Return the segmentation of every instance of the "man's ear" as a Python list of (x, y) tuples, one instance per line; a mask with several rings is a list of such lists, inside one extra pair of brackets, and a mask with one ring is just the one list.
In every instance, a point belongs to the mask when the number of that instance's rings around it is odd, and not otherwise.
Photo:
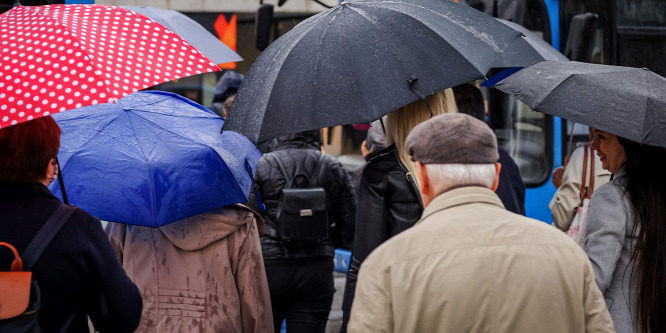
[(416, 161), (416, 164), (419, 170), (419, 180), (421, 196), (422, 201), (424, 208), (430, 203), (431, 199), (430, 197), (431, 193), (431, 186), (429, 177), (425, 165), (420, 163), (421, 162)]
[(429, 186), (430, 188), (429, 180), (427, 174), (427, 170), (424, 164), (421, 164), (421, 163), (417, 161), (415, 162), (419, 170), (419, 176), (420, 192), (423, 194), (428, 194)]
[(496, 191), (499, 184), (500, 179), (501, 165), (498, 161), (496, 164), (495, 162), (496, 175), (492, 188), (491, 187), (492, 191)]

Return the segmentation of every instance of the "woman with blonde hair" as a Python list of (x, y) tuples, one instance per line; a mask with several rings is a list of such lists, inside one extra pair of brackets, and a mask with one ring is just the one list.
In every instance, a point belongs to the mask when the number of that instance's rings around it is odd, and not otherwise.
[(419, 177), (416, 165), (409, 157), (404, 147), (405, 139), (413, 128), (420, 123), (440, 114), (456, 112), (455, 99), (451, 89), (447, 89), (429, 96), (427, 104), (424, 100), (419, 100), (398, 109), (389, 114), (386, 119), (386, 135), (387, 147), (370, 160), (363, 171), (359, 187), (354, 248), (346, 283), (343, 304), (343, 323), (342, 332), (346, 331), (355, 291), (359, 268), (371, 251), (390, 238), (414, 225), (423, 212), (418, 181)]

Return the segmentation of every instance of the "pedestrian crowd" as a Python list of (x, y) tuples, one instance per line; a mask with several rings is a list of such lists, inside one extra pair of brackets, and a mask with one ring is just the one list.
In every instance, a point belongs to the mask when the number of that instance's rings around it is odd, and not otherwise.
[[(659, 169), (666, 161), (664, 148), (641, 145), (605, 131), (590, 129), (591, 144), (575, 151), (564, 167), (554, 171), (553, 183), (558, 189), (550, 204), (556, 228), (524, 216), (525, 188), (517, 167), (486, 124), (482, 95), (475, 85), (465, 84), (404, 106), (373, 125), (363, 146), (368, 161), (354, 173), (358, 185), (352, 185), (352, 176), (336, 158), (322, 152), (323, 144), (319, 129), (278, 138), (269, 144), (255, 171), (257, 196), (248, 203), (223, 207), (156, 228), (109, 222), (104, 232), (99, 220), (82, 210), (63, 204), (46, 188), (56, 178), (60, 128), (50, 116), (0, 130), (0, 244), (13, 246), (29, 266), (38, 287), (33, 289), (30, 302), (40, 299), (32, 319), (24, 314), (0, 320), (0, 328), (37, 326), (43, 331), (88, 332), (90, 322), (96, 331), (179, 332), (279, 332), (285, 320), (288, 332), (325, 332), (334, 294), (333, 259), (335, 248), (354, 249), (344, 291), (342, 332), (373, 332), (493, 331), (506, 332), (657, 332), (663, 320), (666, 262), (662, 245), (666, 180)], [(585, 241), (580, 247), (563, 232), (570, 229), (583, 193), (592, 192)], [(40, 257), (34, 241), (58, 218), (62, 221)], [(0, 252), (0, 264), (5, 267), (16, 263), (11, 250)], [(237, 86), (243, 76), (224, 75), (219, 86), (233, 80)], [(220, 89), (220, 102), (234, 97), (228, 90)], [(0, 316), (12, 311), (0, 308)]]
[[(289, 333), (325, 332), (334, 298), (334, 250), (345, 249), (352, 251), (342, 302), (342, 332), (666, 332), (666, 175), (660, 170), (666, 163), (665, 148), (638, 143), (604, 130), (590, 128), (590, 142), (574, 151), (561, 168), (554, 169), (552, 181), (557, 190), (550, 203), (554, 227), (525, 216), (526, 188), (517, 165), (487, 124), (483, 95), (476, 85), (467, 83), (422, 97), (397, 109), (372, 124), (362, 145), (365, 164), (350, 173), (337, 158), (325, 152), (320, 128), (282, 136), (259, 145), (263, 154), (254, 171), (249, 201), (225, 206), (157, 227), (110, 222), (103, 228), (101, 221), (84, 210), (62, 203), (47, 187), (57, 179), (61, 129), (50, 115), (0, 129), (0, 267), (25, 274), (0, 275), (0, 332), (227, 332), (280, 332), (284, 324)], [(210, 111), (226, 119), (244, 76), (228, 70), (218, 81)]]

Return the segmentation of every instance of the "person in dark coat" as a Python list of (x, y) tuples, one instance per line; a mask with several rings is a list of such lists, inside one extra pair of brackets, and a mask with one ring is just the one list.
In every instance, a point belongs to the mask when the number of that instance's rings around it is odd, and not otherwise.
[[(431, 117), (425, 102), (419, 100), (392, 112), (386, 117), (386, 142), (388, 146), (369, 161), (363, 171), (359, 187), (358, 200), (358, 210), (356, 220), (356, 231), (350, 267), (347, 275), (342, 306), (343, 314), (343, 321), (341, 332), (346, 332), (346, 327), (349, 320), (355, 292), (359, 269), (367, 256), (376, 248), (390, 238), (411, 227), (420, 219), (423, 210), (414, 162), (410, 160), (404, 148), (404, 141), (412, 128)], [(455, 105), (451, 91), (447, 90), (428, 96), (431, 111), (436, 115), (455, 111)]]
[[(353, 241), (356, 206), (355, 196), (346, 170), (337, 159), (320, 151), (321, 141), (319, 130), (311, 130), (279, 138), (274, 142), (273, 151), (263, 156), (257, 167), (255, 178), (260, 195), (266, 206), (265, 218), (266, 224), (266, 234), (261, 237), (262, 249), (271, 298), (275, 331), (279, 333), (283, 319), (287, 320), (287, 329), (290, 333), (307, 332), (324, 332), (335, 293), (333, 277), (334, 266), (333, 261), (335, 246)], [(329, 229), (329, 238), (322, 241), (307, 241), (283, 240), (277, 232), (277, 217), (278, 203), (281, 193), (287, 182), (278, 165), (276, 158), (282, 162), (289, 178), (299, 174), (312, 175), (320, 158), (323, 159), (320, 171), (316, 177), (318, 186), (323, 187), (326, 193), (329, 224), (335, 224), (335, 228)], [(292, 187), (299, 188), (308, 187), (308, 182), (305, 177), (299, 176), (294, 178)]]
[(224, 72), (224, 73), (218, 81), (215, 88), (212, 104), (208, 108), (223, 118), (227, 119), (228, 112), (235, 98), (235, 96), (244, 78), (244, 75), (243, 75), (230, 70)]
[(358, 189), (363, 170), (367, 164), (368, 161), (374, 157), (381, 151), (386, 148), (386, 136), (379, 121), (375, 121), (367, 132), (366, 140), (363, 141), (362, 146), (362, 150), (363, 156), (366, 162), (354, 170), (351, 177), (351, 183), (357, 194), (358, 194)]
[[(499, 185), (495, 192), (499, 197), (506, 209), (517, 214), (525, 215), (525, 209), (524, 205), (526, 188), (521, 176), (519, 169), (514, 160), (506, 150), (498, 145), (499, 161), (501, 165), (500, 180)], [(479, 88), (470, 83), (466, 83), (452, 88), (455, 95), (458, 112), (468, 114), (484, 122), (486, 112), (483, 97)]]
[[(47, 332), (58, 332), (69, 322), (68, 332), (89, 332), (88, 317), (98, 332), (132, 332), (139, 326), (142, 310), (142, 300), (137, 288), (124, 272), (102, 228), (100, 220), (78, 208), (55, 237), (32, 269), (33, 279), (38, 282), (41, 292), (41, 307), (38, 314), (38, 320), (41, 330)], [(60, 144), (60, 129), (51, 117), (47, 116), (24, 123), (0, 129), (0, 241), (10, 243), (22, 254), (35, 235), (54, 211), (63, 204), (45, 187), (55, 179), (57, 167), (55, 160)], [(14, 257), (8, 249), (1, 247), (0, 252), (0, 267), (8, 268)]]

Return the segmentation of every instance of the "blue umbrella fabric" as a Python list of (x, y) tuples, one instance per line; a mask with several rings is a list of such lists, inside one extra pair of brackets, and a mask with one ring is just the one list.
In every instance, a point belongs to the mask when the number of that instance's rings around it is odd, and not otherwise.
[[(131, 94), (115, 103), (99, 104), (53, 115), (63, 132), (58, 156), (67, 193), (71, 203), (104, 220), (152, 227), (156, 227), (231, 204), (247, 201), (253, 174), (261, 154), (248, 139), (237, 133), (229, 131), (219, 134), (224, 121), (204, 107), (174, 93), (151, 91)], [(51, 190), (56, 196), (61, 197), (60, 185), (53, 184)]]

